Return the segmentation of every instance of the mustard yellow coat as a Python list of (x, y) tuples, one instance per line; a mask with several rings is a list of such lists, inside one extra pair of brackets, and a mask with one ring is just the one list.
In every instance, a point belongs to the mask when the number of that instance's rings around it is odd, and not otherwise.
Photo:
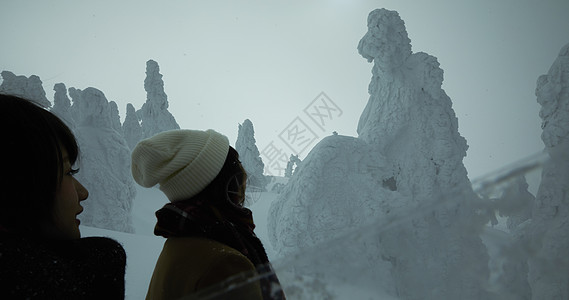
[[(177, 299), (188, 296), (198, 291), (224, 281), (229, 277), (244, 272), (254, 272), (255, 268), (248, 258), (238, 251), (230, 247), (216, 241), (204, 238), (194, 237), (170, 237), (166, 241), (156, 264), (149, 287), (146, 299)], [(238, 296), (232, 294), (231, 299), (262, 299), (258, 282), (241, 289)]]

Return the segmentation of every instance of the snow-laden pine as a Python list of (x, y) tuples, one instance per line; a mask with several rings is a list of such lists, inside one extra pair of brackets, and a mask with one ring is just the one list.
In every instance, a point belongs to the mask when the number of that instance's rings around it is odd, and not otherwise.
[(122, 125), (122, 131), (126, 141), (131, 151), (142, 138), (142, 129), (134, 107), (131, 103), (128, 103), (126, 109), (126, 115), (124, 121)]
[(105, 96), (100, 90), (90, 87), (83, 90), (74, 90), (74, 104), (79, 102), (78, 115), (82, 117), (76, 120), (77, 124), (75, 131), (81, 153), (79, 164), (81, 170), (76, 176), (81, 183), (89, 190), (89, 198), (81, 204), (86, 208), (79, 217), (82, 223), (89, 226), (124, 232), (134, 232), (131, 213), (132, 206), (136, 193), (134, 181), (130, 173), (130, 150), (122, 134), (114, 128), (112, 120), (118, 118)]
[(254, 135), (254, 130), (253, 123), (247, 118), (243, 123), (238, 125), (238, 133), (235, 145), (235, 149), (239, 154), (239, 158), (247, 174), (247, 182), (248, 188), (258, 191), (263, 191), (268, 182), (263, 173), (264, 169), (264, 164), (260, 156), (260, 153), (257, 147)]
[(172, 114), (168, 110), (168, 103), (167, 96), (164, 90), (164, 82), (157, 62), (153, 60), (148, 60), (146, 64), (146, 77), (144, 83), (144, 87), (146, 91), (147, 95), (146, 101), (138, 112), (140, 116), (143, 135), (143, 138), (148, 138), (153, 136), (158, 133), (169, 130), (180, 128)]
[[(442, 88), (443, 72), (436, 58), (425, 53), (413, 53), (405, 27), (397, 12), (381, 9), (371, 12), (368, 18), (368, 31), (358, 45), (358, 52), (370, 62), (374, 62), (369, 88), (370, 98), (359, 120), (357, 138), (333, 135), (324, 139), (308, 154), (270, 210), (269, 221), (270, 238), (277, 255), (286, 256), (339, 236), (364, 224), (388, 217), (392, 214), (421, 206), (429, 209), (423, 214), (392, 228), (376, 228), (375, 238), (359, 244), (342, 245), (328, 253), (338, 264), (325, 270), (326, 276), (345, 276), (346, 271), (358, 276), (364, 273), (390, 294), (402, 299), (487, 299), (491, 296), (484, 288), (488, 275), (488, 254), (479, 236), (484, 220), (476, 215), (472, 206), (477, 197), (471, 189), (462, 160), (466, 154), (466, 140), (458, 133), (458, 124), (451, 101)], [(440, 207), (435, 203), (451, 196), (450, 204)], [(310, 267), (297, 267), (297, 273), (311, 274)], [(367, 268), (350, 268), (356, 261), (365, 262)]]
[(118, 106), (115, 101), (108, 101), (109, 104), (111, 128), (118, 132), (122, 135), (122, 126), (120, 121), (120, 117), (119, 113)]
[(528, 243), (532, 250), (529, 262), (529, 281), (532, 293), (532, 299), (569, 299), (569, 148), (569, 43), (562, 48), (546, 75), (538, 77), (536, 92), (537, 100), (541, 106), (539, 114), (542, 119), (542, 139), (550, 159), (543, 169), (541, 183), (537, 193), (533, 210), (531, 223), (528, 227), (529, 237)]
[(67, 94), (67, 89), (64, 83), (56, 83), (53, 88), (54, 92), (54, 102), (53, 106), (50, 111), (55, 114), (66, 123), (67, 126), (74, 129), (75, 125), (75, 122), (72, 116), (71, 109), (71, 101)]
[(0, 74), (3, 80), (0, 86), (0, 93), (18, 96), (32, 101), (45, 108), (51, 107), (51, 102), (47, 99), (46, 94), (39, 76), (33, 75), (27, 77), (23, 75), (18, 76), (9, 71), (2, 71)]

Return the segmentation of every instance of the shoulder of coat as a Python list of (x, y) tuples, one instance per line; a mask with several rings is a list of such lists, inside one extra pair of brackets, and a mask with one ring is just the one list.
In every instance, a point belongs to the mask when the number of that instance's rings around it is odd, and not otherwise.
[(242, 253), (235, 249), (217, 241), (210, 239), (199, 237), (172, 237), (167, 239), (164, 247), (179, 249), (187, 249), (188, 251), (195, 252), (206, 251), (211, 254), (228, 255), (232, 256), (235, 255), (245, 257)]

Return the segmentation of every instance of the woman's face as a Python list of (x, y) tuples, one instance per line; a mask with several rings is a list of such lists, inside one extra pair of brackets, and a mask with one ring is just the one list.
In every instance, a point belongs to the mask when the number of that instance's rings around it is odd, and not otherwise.
[(88, 191), (83, 185), (72, 176), (77, 171), (73, 170), (67, 152), (64, 148), (62, 154), (64, 163), (63, 168), (64, 173), (59, 187), (56, 193), (54, 211), (54, 226), (52, 235), (56, 238), (65, 239), (75, 239), (80, 238), (79, 224), (80, 222), (76, 217), (83, 211), (83, 207), (79, 203), (88, 197)]

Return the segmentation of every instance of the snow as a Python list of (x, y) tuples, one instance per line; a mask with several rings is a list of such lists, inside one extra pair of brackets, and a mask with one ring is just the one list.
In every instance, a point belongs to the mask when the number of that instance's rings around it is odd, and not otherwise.
[(122, 126), (120, 120), (119, 112), (117, 104), (113, 101), (109, 101), (109, 105), (111, 121), (111, 128), (113, 129), (122, 135)]
[(253, 123), (247, 118), (243, 123), (238, 125), (238, 135), (235, 144), (235, 149), (239, 154), (239, 158), (247, 174), (248, 188), (253, 188), (259, 190), (264, 190), (267, 183), (267, 181), (263, 173), (265, 167), (256, 144), (256, 141), (254, 137), (254, 130)]
[(67, 95), (67, 90), (64, 83), (58, 83), (54, 85), (53, 91), (55, 91), (54, 96), (54, 104), (51, 110), (56, 115), (65, 122), (67, 126), (73, 130), (75, 126), (75, 122), (71, 114), (71, 101)]
[(279, 256), (285, 256), (305, 248), (310, 247), (360, 225), (368, 218), (374, 216), (374, 211), (380, 211), (383, 204), (380, 199), (392, 191), (377, 190), (374, 186), (382, 183), (374, 181), (368, 174), (381, 168), (381, 164), (376, 158), (368, 145), (359, 139), (338, 135), (333, 135), (325, 138), (313, 148), (290, 179), (277, 199), (271, 206), (268, 226), (271, 243), (278, 252)]
[(133, 210), (132, 215), (133, 221), (133, 225), (136, 229), (136, 234), (154, 236), (153, 232), (156, 221), (155, 212), (161, 208), (166, 204), (170, 202), (162, 191), (160, 191), (158, 187), (148, 188), (144, 188), (136, 184), (136, 198), (133, 204)]
[(531, 225), (527, 230), (529, 237), (529, 243), (535, 252), (528, 260), (529, 270), (529, 282), (531, 286), (533, 299), (569, 299), (569, 259), (567, 255), (569, 251), (569, 184), (569, 120), (569, 43), (562, 49), (546, 75), (540, 76), (537, 83), (536, 93), (537, 99), (542, 107), (540, 113), (543, 131), (542, 138), (545, 145), (545, 150), (551, 158), (544, 167), (542, 175), (542, 181), (536, 196)]
[(124, 123), (122, 125), (122, 131), (125, 138), (130, 149), (132, 150), (136, 145), (142, 138), (142, 128), (138, 119), (134, 106), (130, 103), (128, 103), (126, 109), (126, 114)]
[(113, 125), (112, 120), (118, 118), (117, 112), (112, 110), (112, 106), (101, 91), (90, 87), (78, 93), (74, 99), (80, 97), (80, 119), (75, 118), (77, 125), (75, 132), (81, 152), (79, 164), (81, 170), (76, 176), (89, 191), (89, 200), (82, 203), (86, 211), (79, 218), (86, 225), (113, 230), (127, 232), (134, 232), (131, 213), (132, 205), (135, 195), (135, 185), (130, 172), (130, 150), (122, 134)]
[[(407, 299), (475, 299), (488, 298), (482, 278), (488, 277), (487, 252), (479, 236), (485, 222), (474, 213), (474, 204), (477, 198), (471, 188), (462, 160), (466, 154), (466, 141), (458, 132), (458, 121), (454, 113), (450, 99), (441, 88), (443, 75), (436, 58), (425, 53), (411, 53), (411, 47), (403, 22), (396, 12), (381, 9), (371, 12), (368, 21), (368, 31), (359, 43), (358, 51), (370, 62), (374, 62), (370, 89), (370, 99), (363, 112), (358, 125), (358, 138), (334, 135), (325, 138), (310, 151), (271, 208), (269, 228), (271, 242), (280, 256), (287, 256), (343, 235), (373, 220), (382, 220), (398, 211), (412, 209), (422, 204), (430, 212), (388, 230), (377, 231), (363, 243), (353, 243), (330, 253), (331, 257), (340, 257), (345, 263), (321, 270), (327, 277), (348, 272), (354, 276), (366, 273), (366, 277), (392, 295)], [(311, 265), (295, 271), (299, 274), (317, 275)], [(363, 260), (369, 267), (367, 273), (360, 268), (349, 269), (346, 265), (354, 266)], [(446, 207), (430, 208), (440, 199), (448, 200)]]
[(148, 138), (158, 133), (169, 130), (180, 128), (172, 114), (168, 110), (168, 105), (167, 96), (164, 90), (164, 82), (162, 79), (162, 74), (159, 73), (159, 66), (157, 62), (149, 59), (146, 64), (146, 77), (144, 81), (144, 87), (147, 93), (147, 99), (140, 110), (136, 113), (140, 115), (143, 138)]
[(51, 102), (46, 97), (45, 89), (43, 89), (42, 82), (38, 76), (32, 74), (29, 78), (23, 75), (17, 76), (13, 73), (9, 71), (2, 71), (0, 74), (3, 80), (0, 86), (0, 92), (18, 96), (31, 100), (43, 107), (47, 108), (51, 106)]
[[(569, 299), (569, 266), (569, 153), (569, 44), (564, 47), (548, 72), (537, 80), (536, 97), (540, 107), (545, 152), (471, 182), (462, 161), (469, 146), (460, 134), (451, 100), (442, 88), (443, 72), (436, 57), (412, 50), (405, 26), (397, 12), (380, 9), (369, 13), (367, 32), (359, 42), (358, 52), (371, 64), (372, 77), (368, 89), (370, 97), (357, 125), (358, 137), (334, 134), (321, 140), (297, 166), (290, 178), (272, 177), (265, 191), (248, 189), (246, 204), (252, 209), (258, 235), (264, 245), (289, 299)], [(157, 188), (144, 189), (135, 185), (130, 174), (130, 150), (137, 141), (161, 131), (179, 128), (170, 111), (157, 61), (148, 60), (144, 85), (148, 100), (138, 112), (130, 104), (121, 126), (117, 104), (107, 100), (103, 92), (91, 87), (82, 90), (72, 87), (68, 91), (74, 103), (70, 106), (63, 83), (56, 85), (53, 112), (65, 119), (76, 134), (81, 148), (79, 180), (91, 191), (81, 218), (83, 236), (109, 236), (121, 242), (127, 251), (126, 299), (140, 299), (144, 297), (164, 239), (153, 235), (155, 220), (154, 212), (169, 201)], [(1, 90), (33, 98), (50, 107), (38, 77), (25, 78), (4, 70)], [(238, 148), (245, 166), (258, 158), (251, 121), (239, 126)], [(537, 173), (541, 175), (538, 192), (531, 194), (529, 180)]]

